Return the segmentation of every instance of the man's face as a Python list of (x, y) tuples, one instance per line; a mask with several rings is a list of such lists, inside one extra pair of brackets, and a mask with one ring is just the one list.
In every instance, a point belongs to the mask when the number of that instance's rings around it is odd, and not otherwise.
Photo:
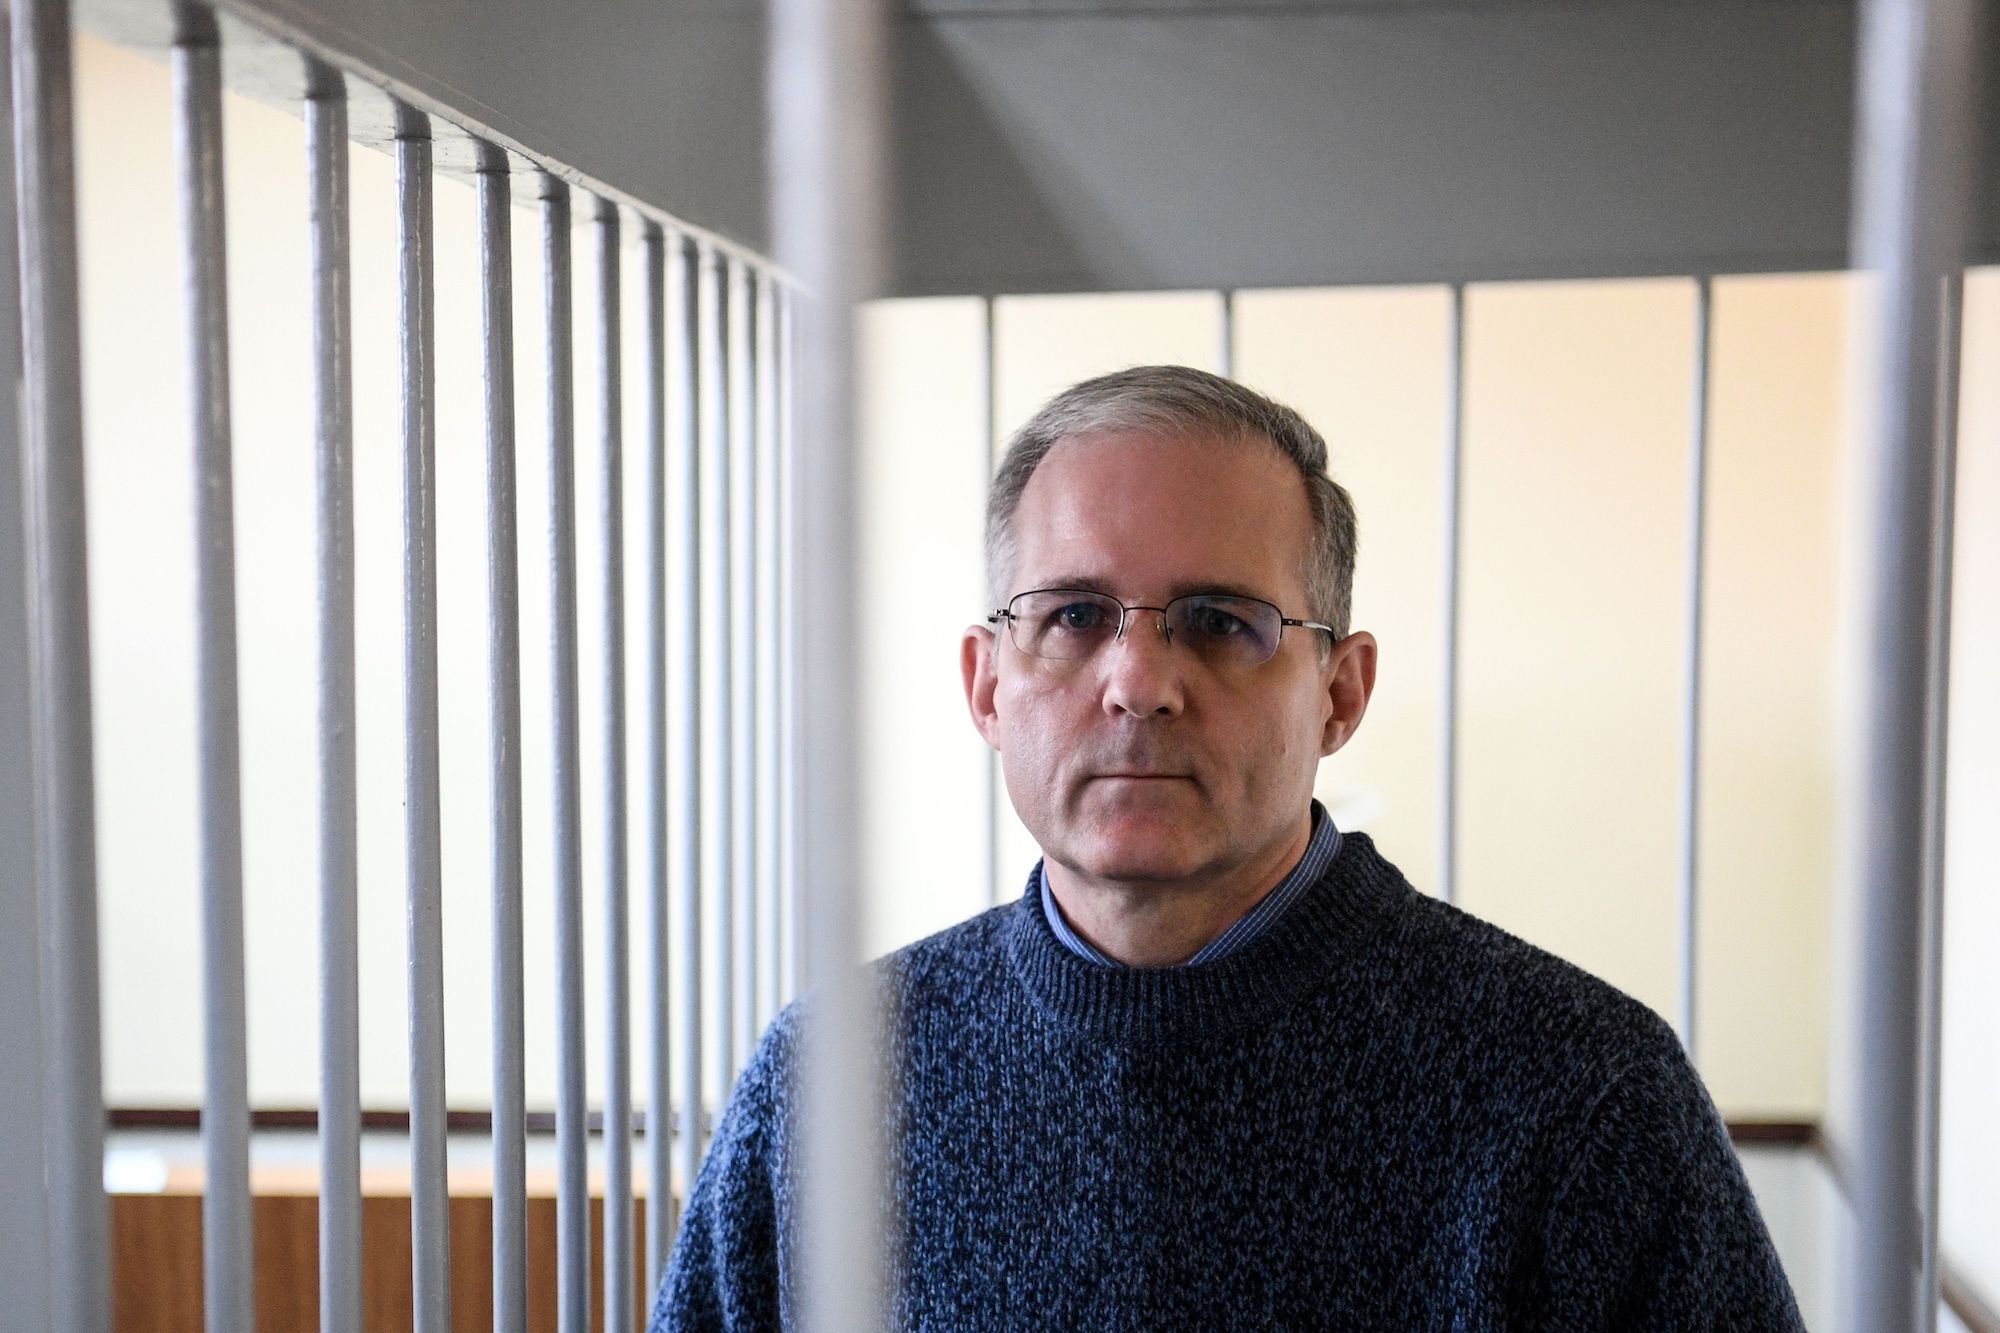
[[(1274, 657), (1257, 667), (1212, 668), (1160, 634), (1157, 612), (1131, 612), (1123, 635), (1083, 661), (1052, 660), (1026, 655), (1005, 634), (968, 629), (962, 661), (969, 705), (983, 736), (1000, 751), (1009, 797), (1048, 858), (1077, 875), (1105, 881), (1195, 881), (1229, 876), (1298, 836), (1319, 758), (1339, 747), (1358, 721), (1373, 677), (1374, 644), (1364, 633), (1323, 654), (1323, 632), (1288, 627)], [(1294, 465), (1272, 445), (1110, 434), (1063, 441), (1050, 451), (1029, 480), (1013, 519), (1015, 557), (1005, 595), (1046, 588), (1079, 588), (1106, 593), (1129, 605), (1160, 607), (1181, 594), (1224, 591), (1262, 598), (1292, 617), (1309, 618), (1302, 573), (1311, 533), (1307, 497)]]

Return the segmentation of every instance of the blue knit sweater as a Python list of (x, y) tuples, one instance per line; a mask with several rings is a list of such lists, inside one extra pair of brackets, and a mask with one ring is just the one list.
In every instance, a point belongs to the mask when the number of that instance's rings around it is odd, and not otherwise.
[[(1063, 949), (1031, 895), (913, 945), (873, 965), (895, 1006), (887, 1103), (893, 1327), (932, 1330), (1509, 1329), (1792, 1330), (1800, 1318), (1723, 1126), (1673, 1033), (1651, 1010), (1570, 965), (1415, 891), (1363, 834), (1350, 833), (1323, 880), (1252, 944), (1219, 962), (1174, 969), (1104, 969)], [(771, 1025), (736, 1089), (693, 1190), (652, 1317), (654, 1331), (796, 1327), (795, 1061), (801, 1016), (796, 1004)]]

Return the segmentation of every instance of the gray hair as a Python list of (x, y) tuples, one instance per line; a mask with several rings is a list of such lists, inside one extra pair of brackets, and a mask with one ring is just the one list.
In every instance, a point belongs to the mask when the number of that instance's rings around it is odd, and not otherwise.
[(1340, 638), (1348, 633), (1357, 539), (1355, 510), (1349, 493), (1327, 474), (1328, 453), (1324, 438), (1297, 412), (1228, 378), (1178, 364), (1135, 367), (1090, 379), (1069, 387), (1047, 403), (1011, 438), (990, 489), (986, 517), (986, 560), (996, 606), (1006, 599), (1002, 580), (1011, 576), (1016, 550), (1011, 522), (1031, 476), (1052, 448), (1066, 439), (1118, 432), (1138, 432), (1175, 439), (1216, 438), (1231, 442), (1267, 440), (1296, 466), (1304, 485), (1313, 530), (1303, 570), (1310, 616), (1331, 625)]

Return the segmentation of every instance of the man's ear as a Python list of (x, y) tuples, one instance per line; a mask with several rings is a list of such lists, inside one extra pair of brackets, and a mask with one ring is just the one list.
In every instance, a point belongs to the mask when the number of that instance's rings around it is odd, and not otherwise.
[(1365, 713), (1375, 683), (1378, 645), (1373, 635), (1365, 631), (1356, 631), (1332, 646), (1322, 671), (1328, 694), (1329, 708), (1323, 730), (1320, 754), (1330, 755), (1342, 747), (1353, 734)]
[(976, 728), (989, 745), (998, 751), (998, 719), (994, 704), (997, 683), (996, 668), (998, 641), (994, 631), (974, 624), (965, 630), (961, 644), (961, 671), (969, 713)]

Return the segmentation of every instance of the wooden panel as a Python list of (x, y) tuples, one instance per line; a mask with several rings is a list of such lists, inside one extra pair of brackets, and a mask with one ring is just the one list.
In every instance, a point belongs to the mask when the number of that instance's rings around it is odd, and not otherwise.
[[(113, 1333), (202, 1333), (201, 1198), (199, 1194), (115, 1195), (111, 1196)], [(318, 1333), (317, 1197), (307, 1194), (259, 1195), (254, 1202), (256, 1308), (258, 1333)], [(413, 1317), (409, 1198), (378, 1194), (363, 1200), (363, 1318), (368, 1329), (408, 1328)], [(482, 1333), (491, 1328), (491, 1199), (482, 1195), (452, 1198), (449, 1217), (454, 1333)], [(527, 1202), (528, 1326), (531, 1330), (556, 1330), (555, 1199), (535, 1196)], [(591, 1211), (592, 1328), (602, 1330), (602, 1201), (593, 1200)], [(634, 1273), (644, 1274), (645, 1220), (642, 1208), (634, 1219)], [(652, 1302), (640, 1276), (635, 1307), (642, 1321)]]

